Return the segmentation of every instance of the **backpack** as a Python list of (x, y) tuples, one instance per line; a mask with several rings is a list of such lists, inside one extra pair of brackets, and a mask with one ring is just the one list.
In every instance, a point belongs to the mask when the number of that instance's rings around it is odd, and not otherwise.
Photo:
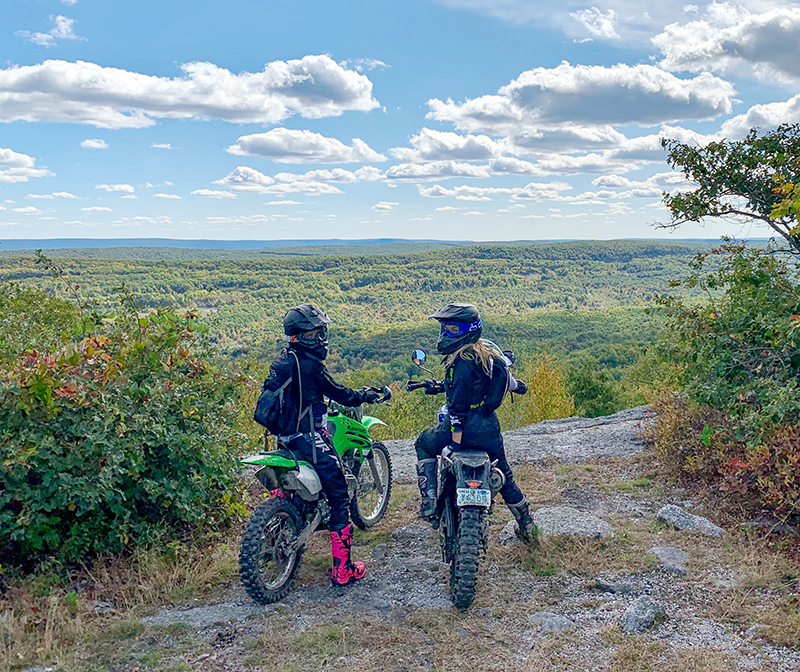
[(297, 403), (289, 394), (290, 386), (294, 378), (291, 374), (280, 386), (276, 391), (264, 387), (258, 399), (254, 413), (254, 420), (265, 428), (270, 433), (276, 436), (287, 436), (298, 432), (302, 415), (299, 410), (300, 401), (302, 397), (302, 382), (300, 376), (300, 365), (296, 354), (289, 349), (289, 354), (294, 357), (296, 366), (299, 390)]
[(486, 390), (486, 394), (484, 402), (484, 409), (487, 414), (492, 412), (499, 408), (510, 388), (510, 373), (506, 359), (498, 359), (493, 357), (490, 361), (490, 367), (491, 375)]

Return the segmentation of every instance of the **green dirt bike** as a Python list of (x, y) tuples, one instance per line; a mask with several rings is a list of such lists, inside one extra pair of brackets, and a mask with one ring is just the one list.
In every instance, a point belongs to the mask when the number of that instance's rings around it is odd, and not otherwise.
[[(249, 596), (258, 603), (267, 604), (283, 599), (292, 588), (307, 541), (315, 531), (328, 525), (329, 509), (319, 478), (312, 465), (302, 460), (298, 461), (290, 451), (281, 449), (241, 458), (244, 464), (260, 467), (254, 476), (273, 495), (255, 510), (249, 520), (241, 542), (239, 563), (241, 580)], [(361, 408), (347, 408), (332, 404), (328, 416), (327, 431), (342, 462), (350, 500), (350, 512), (353, 523), (362, 530), (376, 525), (385, 514), (391, 493), (392, 479), (392, 463), (387, 448), (381, 443), (370, 438), (369, 431), (373, 426), (387, 424), (376, 418), (362, 415)], [(382, 388), (383, 396), (375, 403), (387, 403), (391, 397), (390, 388)]]

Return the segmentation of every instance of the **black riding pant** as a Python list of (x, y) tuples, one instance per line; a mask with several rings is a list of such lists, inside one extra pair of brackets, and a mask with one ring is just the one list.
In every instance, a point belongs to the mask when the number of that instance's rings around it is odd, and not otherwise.
[[(497, 466), (505, 476), (506, 482), (500, 493), (507, 504), (518, 504), (524, 499), (524, 495), (516, 484), (505, 454), (499, 423), (495, 413), (487, 417), (475, 413), (469, 415), (463, 423), (463, 430), (461, 447), (465, 449), (481, 450), (487, 453), (492, 461), (497, 460)], [(435, 459), (451, 442), (451, 427), (448, 420), (436, 426), (423, 431), (415, 442), (415, 447), (418, 460)]]
[[(341, 467), (339, 458), (332, 446), (318, 432), (313, 435), (304, 435), (294, 438), (285, 445), (298, 459), (311, 463), (319, 477), (330, 507), (330, 517), (328, 525), (329, 530), (334, 531), (341, 530), (349, 524), (349, 502), (345, 477)], [(313, 437), (315, 446), (309, 442)]]

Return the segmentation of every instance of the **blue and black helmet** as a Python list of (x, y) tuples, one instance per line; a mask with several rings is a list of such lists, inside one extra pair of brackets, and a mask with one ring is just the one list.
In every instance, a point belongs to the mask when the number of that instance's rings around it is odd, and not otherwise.
[(471, 304), (457, 304), (453, 303), (445, 306), (433, 314), (429, 318), (436, 319), (440, 324), (440, 334), (437, 344), (438, 353), (445, 355), (453, 353), (464, 345), (477, 342), (481, 336), (482, 324), (477, 308)]

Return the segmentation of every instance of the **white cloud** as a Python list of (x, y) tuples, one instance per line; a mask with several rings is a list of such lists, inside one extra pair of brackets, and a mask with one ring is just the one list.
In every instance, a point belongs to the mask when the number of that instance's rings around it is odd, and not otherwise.
[(298, 180), (284, 183), (276, 183), (274, 179), (252, 168), (240, 166), (223, 178), (213, 183), (229, 188), (234, 191), (267, 194), (279, 194), (302, 193), (309, 195), (335, 194), (342, 193), (339, 189), (330, 184), (317, 181)]
[(135, 190), (133, 186), (129, 184), (102, 184), (94, 186), (96, 189), (100, 189), (106, 191), (110, 193), (127, 193), (132, 194)]
[(56, 25), (47, 33), (24, 31), (17, 31), (16, 35), (38, 45), (48, 47), (56, 46), (58, 40), (84, 40), (86, 39), (75, 34), (73, 28), (76, 20), (59, 15), (49, 17)]
[(128, 194), (121, 197), (122, 199), (126, 199), (133, 200), (137, 199), (137, 196), (134, 194)]
[(114, 224), (121, 225), (136, 225), (147, 224), (168, 225), (173, 223), (169, 216), (160, 216), (156, 217), (146, 216), (136, 216), (132, 218), (124, 217), (114, 221)]
[(444, 206), (434, 209), (437, 211), (447, 211), (445, 212), (454, 211), (458, 211), (464, 209), (460, 207), (448, 206)]
[[(290, 200), (280, 200), (276, 201), (272, 201), (263, 203), (263, 205), (300, 205), (303, 203), (298, 201)], [(334, 215), (325, 215), (331, 217), (337, 217)]]
[(372, 210), (378, 212), (388, 212), (392, 210), (400, 204), (396, 202), (388, 202), (382, 201), (371, 207)]
[(71, 193), (67, 192), (54, 192), (50, 194), (28, 194), (26, 198), (31, 199), (46, 199), (51, 200), (61, 198), (66, 199), (70, 199), (79, 200), (79, 197)]
[(34, 206), (26, 206), (22, 207), (11, 209), (11, 212), (22, 214), (41, 214), (40, 210)]
[(709, 70), (725, 72), (744, 64), (754, 67), (756, 74), (768, 79), (800, 80), (800, 7), (780, 7), (758, 14), (753, 14), (743, 6), (726, 3), (711, 3), (701, 19), (682, 24), (673, 23), (665, 27), (662, 33), (653, 38), (653, 42), (665, 56), (660, 65), (668, 70), (695, 72)]
[(52, 172), (45, 168), (35, 168), (35, 158), (24, 154), (15, 152), (9, 149), (0, 147), (0, 183), (15, 183), (26, 182), (31, 178), (53, 176)]
[(463, 185), (448, 189), (440, 185), (434, 185), (430, 187), (417, 186), (419, 194), (424, 197), (436, 198), (447, 197), (453, 197), (459, 200), (482, 201), (490, 201), (492, 195), (509, 195), (512, 199), (537, 200), (546, 200), (558, 198), (560, 192), (572, 189), (570, 185), (564, 182), (536, 183), (531, 182), (524, 187), (509, 188), (505, 187), (476, 187), (468, 185)]
[(512, 174), (538, 176), (545, 174), (542, 168), (530, 162), (511, 157), (503, 157), (489, 161), (489, 166), (492, 172), (496, 174)]
[(294, 114), (309, 118), (338, 116), (347, 111), (369, 111), (380, 105), (372, 96), (372, 84), (366, 76), (344, 68), (325, 55), (286, 61), (277, 61), (267, 64), (262, 72), (236, 74), (210, 63), (195, 62), (182, 65), (183, 78), (156, 77), (81, 61), (73, 63), (59, 60), (48, 60), (34, 66), (13, 66), (0, 71), (0, 121), (40, 121), (88, 124), (104, 128), (141, 128), (154, 125), (156, 119), (220, 119), (228, 122), (274, 124)]
[(173, 149), (171, 143), (154, 143), (150, 145), (151, 148), (162, 149), (170, 150)]
[(564, 62), (555, 68), (537, 68), (524, 72), (515, 80), (500, 89), (497, 95), (489, 95), (459, 103), (430, 99), (428, 118), (451, 122), (460, 130), (506, 135), (549, 125), (567, 124), (578, 125), (602, 125), (635, 123), (646, 126), (682, 119), (710, 119), (730, 112), (735, 91), (731, 84), (705, 72), (691, 79), (680, 79), (654, 66), (618, 64), (610, 67), (575, 65)]
[(80, 146), (85, 149), (96, 150), (103, 150), (108, 149), (108, 145), (105, 140), (101, 139), (86, 139), (81, 142)]
[(107, 207), (103, 206), (89, 206), (91, 207), (82, 208), (81, 211), (92, 212), (113, 212), (112, 208)]
[(469, 211), (462, 214), (465, 216), (483, 216), (484, 214), (483, 212), (477, 211)]
[(621, 40), (620, 35), (616, 32), (615, 27), (618, 21), (617, 13), (611, 8), (605, 13), (593, 6), (591, 8), (585, 9), (570, 13), (570, 16), (581, 24), (592, 36), (610, 40), (608, 39)]
[(800, 123), (800, 95), (797, 95), (784, 102), (778, 102), (753, 106), (744, 114), (736, 116), (726, 121), (722, 126), (720, 135), (727, 138), (736, 139), (741, 139), (753, 128), (757, 127), (763, 131), (771, 130), (783, 123)]
[(424, 128), (409, 140), (414, 149), (404, 148), (395, 148), (390, 150), (393, 156), (400, 160), (408, 163), (445, 160), (466, 161), (484, 160), (501, 156), (504, 148), (501, 144), (484, 135), (461, 135), (456, 133), (439, 131)]
[(363, 141), (357, 138), (352, 140), (352, 145), (348, 146), (334, 138), (329, 138), (307, 130), (294, 130), (283, 128), (277, 128), (267, 132), (239, 137), (235, 144), (227, 148), (227, 152), (236, 155), (257, 156), (281, 163), (348, 163), (385, 161), (386, 157), (374, 151)]
[(270, 217), (265, 215), (246, 215), (244, 216), (209, 216), (206, 218), (210, 223), (221, 224), (231, 224), (235, 223), (240, 224), (247, 224), (267, 222), (272, 221)]
[(174, 194), (160, 193), (153, 194), (153, 198), (158, 198), (176, 200), (182, 200), (181, 196)]
[(193, 195), (203, 196), (216, 199), (236, 199), (237, 195), (230, 191), (215, 190), (203, 189), (199, 189), (191, 192), (192, 196)]
[(351, 67), (359, 72), (369, 71), (375, 69), (389, 69), (391, 66), (377, 59), (369, 58), (358, 58), (356, 59), (350, 59), (341, 63), (342, 67)]
[(65, 5), (69, 6), (73, 6), (77, 4), (78, 0), (61, 0), (61, 2)]
[(467, 163), (454, 161), (435, 161), (427, 164), (400, 164), (390, 167), (386, 172), (386, 179), (400, 181), (429, 181), (459, 177), (482, 178), (489, 178), (491, 173), (487, 166), (478, 166)]

